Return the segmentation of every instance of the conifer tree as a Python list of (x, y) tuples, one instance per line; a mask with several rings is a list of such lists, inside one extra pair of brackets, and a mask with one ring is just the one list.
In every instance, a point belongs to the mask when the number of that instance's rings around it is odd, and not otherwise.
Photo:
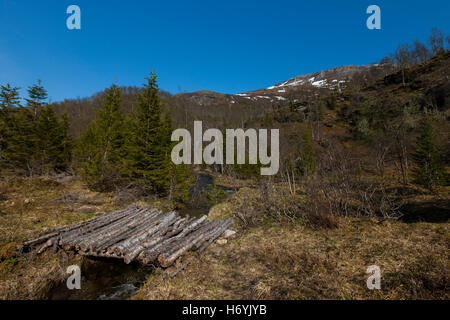
[[(6, 87), (2, 87), (1, 104), (4, 112), (6, 109), (7, 125), (7, 144), (3, 153), (8, 166), (18, 169), (24, 169), (31, 175), (35, 166), (35, 159), (37, 142), (35, 129), (36, 125), (36, 121), (30, 108), (25, 108), (19, 105), (18, 88), (11, 88), (8, 84)], [(44, 88), (34, 89), (31, 87), (27, 92), (33, 92), (32, 98), (26, 100), (32, 100), (36, 108), (44, 104), (46, 93)], [(27, 105), (31, 106), (30, 101)]]
[(166, 113), (163, 123), (163, 134), (162, 134), (165, 145), (166, 160), (168, 164), (168, 175), (169, 187), (168, 194), (170, 200), (174, 200), (182, 202), (186, 202), (189, 197), (189, 187), (192, 182), (192, 176), (191, 171), (186, 164), (175, 165), (171, 160), (171, 151), (175, 143), (171, 141), (171, 135), (173, 130), (172, 126), (171, 113), (169, 109)]
[(62, 171), (67, 170), (71, 161), (72, 155), (73, 142), (72, 138), (69, 133), (70, 121), (67, 112), (65, 111), (62, 116), (62, 118), (59, 124), (59, 132), (58, 155), (56, 158), (55, 169)]
[(35, 128), (36, 138), (36, 152), (35, 156), (37, 161), (38, 161), (40, 170), (48, 174), (54, 167), (56, 159), (58, 156), (58, 147), (60, 140), (60, 130), (58, 121), (56, 115), (51, 106), (46, 106), (41, 111)]
[(307, 176), (315, 173), (316, 165), (314, 151), (312, 144), (311, 132), (306, 127), (302, 134), (302, 144), (299, 157), (297, 163), (297, 168), (302, 176)]
[(26, 107), (20, 107), (10, 119), (10, 135), (8, 139), (8, 146), (6, 150), (6, 156), (10, 165), (18, 169), (24, 169), (30, 175), (38, 172), (43, 162), (39, 158), (42, 154), (42, 149), (39, 144), (39, 134), (37, 131), (40, 113), (47, 104), (45, 101), (47, 98), (47, 92), (39, 79), (36, 85), (31, 86), (27, 91), (30, 97), (26, 99)]
[(38, 80), (36, 84), (32, 86), (27, 90), (29, 97), (28, 99), (25, 99), (27, 103), (27, 106), (32, 110), (33, 118), (36, 122), (37, 118), (38, 120), (39, 114), (43, 108), (47, 103), (44, 101), (47, 99), (48, 95), (46, 89), (42, 86), (41, 81), (42, 80)]
[(131, 144), (129, 148), (130, 160), (130, 168), (131, 176), (138, 182), (145, 192), (154, 192), (162, 194), (166, 193), (169, 187), (169, 182), (168, 175), (169, 171), (168, 150), (168, 141), (170, 141), (167, 125), (162, 118), (162, 107), (160, 99), (158, 95), (158, 86), (156, 80), (156, 74), (152, 72), (138, 97), (137, 112), (132, 134)]
[(0, 86), (0, 110), (4, 111), (5, 110), (19, 106), (20, 99), (18, 91), (20, 88), (16, 87), (12, 87), (9, 83), (5, 86)]
[(437, 186), (446, 184), (448, 179), (448, 175), (445, 168), (442, 156), (436, 144), (432, 121), (429, 116), (425, 116), (422, 122), (419, 135), (416, 141), (416, 150), (413, 157), (417, 165), (413, 173), (414, 181), (418, 184), (432, 190)]
[(105, 91), (103, 106), (98, 112), (98, 119), (93, 121), (88, 127), (80, 139), (77, 152), (81, 166), (81, 174), (86, 182), (91, 188), (101, 190), (110, 190), (121, 183), (124, 165), (124, 146), (125, 140), (123, 132), (124, 117), (121, 108), (121, 90), (115, 83)]
[(12, 109), (19, 106), (20, 99), (18, 91), (20, 88), (12, 87), (9, 83), (5, 86), (0, 86), (0, 167), (4, 166), (6, 159), (6, 151), (12, 128), (11, 115)]
[(68, 133), (69, 125), (69, 120), (66, 113), (64, 114), (61, 120), (58, 120), (56, 114), (51, 106), (45, 106), (39, 114), (39, 118), (35, 130), (37, 144), (38, 148), (35, 156), (38, 163), (40, 171), (48, 174), (52, 171), (63, 171), (67, 169), (70, 160), (71, 146), (70, 137)]
[(10, 118), (9, 134), (7, 147), (5, 150), (5, 155), (8, 165), (17, 169), (21, 169), (26, 170), (28, 174), (32, 174), (35, 166), (34, 159), (37, 143), (35, 131), (35, 124), (32, 113), (29, 109), (22, 107), (18, 111), (13, 114)]
[[(24, 170), (31, 175), (35, 173), (49, 173), (55, 170), (65, 170), (67, 166), (70, 156), (70, 148), (68, 130), (68, 120), (67, 115), (63, 117), (63, 120), (59, 121), (52, 107), (46, 104), (47, 92), (38, 80), (38, 84), (29, 88), (28, 92), (27, 107), (20, 106), (19, 101), (18, 88), (12, 88), (9, 84), (1, 87), (0, 100), (1, 117), (0, 122), (1, 138), (0, 138), (2, 162), (8, 164), (11, 168)], [(6, 139), (6, 143), (1, 139)]]

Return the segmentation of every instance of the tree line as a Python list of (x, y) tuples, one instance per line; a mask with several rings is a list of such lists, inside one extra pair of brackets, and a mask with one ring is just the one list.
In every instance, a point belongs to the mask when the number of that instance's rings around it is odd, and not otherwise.
[(394, 63), (396, 67), (402, 71), (403, 83), (405, 85), (405, 69), (411, 65), (429, 60), (433, 57), (446, 51), (445, 43), (447, 42), (447, 51), (450, 47), (450, 35), (445, 35), (439, 28), (433, 28), (428, 39), (428, 46), (415, 38), (412, 44), (409, 43), (399, 44), (395, 52), (390, 54), (379, 62), (382, 64), (389, 63)]
[(9, 84), (0, 86), (0, 168), (25, 172), (30, 176), (66, 171), (70, 165), (73, 142), (68, 132), (69, 120), (66, 113), (59, 120), (51, 105), (46, 102), (47, 92), (39, 80), (36, 84), (28, 88), (28, 98), (25, 98), (25, 106), (22, 106), (18, 90), (20, 89)]
[(25, 106), (22, 106), (17, 87), (13, 87), (9, 84), (1, 86), (0, 99), (0, 169), (7, 170), (21, 171), (28, 175), (41, 175), (74, 170), (92, 190), (111, 191), (120, 188), (132, 188), (145, 195), (156, 194), (180, 200), (186, 199), (191, 174), (187, 167), (173, 165), (170, 158), (172, 146), (171, 138), (172, 128), (170, 111), (163, 113), (163, 107), (159, 95), (156, 75), (152, 72), (137, 97), (136, 110), (125, 114), (122, 108), (122, 91), (115, 82), (104, 92), (103, 105), (98, 111), (96, 119), (91, 122), (80, 138), (74, 139), (69, 135), (69, 120), (66, 112), (59, 118), (47, 101), (47, 92), (40, 82), (29, 88)]

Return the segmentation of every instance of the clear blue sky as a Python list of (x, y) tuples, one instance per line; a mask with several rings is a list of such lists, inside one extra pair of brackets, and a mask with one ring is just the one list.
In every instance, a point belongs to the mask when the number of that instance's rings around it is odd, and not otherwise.
[[(44, 0), (0, 0), (0, 84), (8, 83), (25, 88), (41, 78), (53, 101), (88, 96), (107, 87), (117, 78), (119, 85), (141, 85), (146, 75), (154, 68), (158, 75), (161, 88), (174, 93), (182, 91), (211, 90), (226, 93), (235, 93), (265, 87), (297, 75), (348, 64), (368, 64), (376, 61), (395, 49), (398, 43), (411, 41), (416, 38), (425, 42), (432, 27), (437, 27), (450, 34), (450, 1), (446, 0), (328, 1), (297, 0), (293, 1), (249, 1), (243, 0), (209, 1), (77, 0)], [(382, 30), (367, 30), (366, 25), (366, 8), (373, 3), (381, 7)], [(66, 25), (66, 8), (74, 3), (81, 8), (81, 30), (67, 30)]]

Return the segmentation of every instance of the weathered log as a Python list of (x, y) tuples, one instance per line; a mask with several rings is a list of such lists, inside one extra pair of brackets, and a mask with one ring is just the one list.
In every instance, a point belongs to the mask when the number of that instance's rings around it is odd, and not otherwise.
[(90, 244), (90, 248), (95, 248), (92, 250), (98, 250), (102, 248), (107, 248), (123, 241), (132, 236), (133, 234), (138, 233), (145, 229), (157, 225), (164, 218), (160, 215), (148, 215), (140, 218), (131, 220), (124, 224), (119, 228), (102, 233), (97, 239), (97, 240)]
[(165, 250), (161, 250), (161, 254), (164, 254), (165, 256), (169, 256), (184, 246), (188, 243), (193, 241), (199, 237), (203, 236), (215, 228), (220, 224), (220, 221), (211, 221), (204, 224), (198, 229), (189, 234), (183, 238), (178, 240), (178, 239), (179, 238), (175, 237), (178, 241), (177, 241), (170, 246), (166, 246)]
[(96, 243), (97, 246), (100, 239), (106, 242), (116, 235), (123, 231), (123, 227), (136, 223), (135, 218), (142, 214), (146, 210), (136, 212), (134, 212), (127, 217), (113, 224), (104, 227), (93, 232), (81, 241), (80, 245), (80, 249), (84, 251), (91, 247)]
[(120, 251), (124, 251), (125, 250), (132, 245), (141, 241), (141, 242), (146, 238), (151, 236), (159, 231), (167, 230), (169, 226), (177, 217), (175, 212), (171, 212), (165, 217), (164, 217), (158, 225), (139, 233), (125, 240), (120, 244), (115, 247)]
[(60, 245), (68, 245), (73, 246), (82, 237), (88, 238), (90, 235), (94, 234), (94, 231), (107, 227), (113, 227), (125, 219), (128, 219), (144, 209), (133, 206), (119, 212), (112, 213), (103, 219), (94, 220), (96, 219), (88, 220), (90, 222), (76, 228), (71, 228), (65, 232), (63, 236), (60, 241)]
[(202, 253), (204, 251), (218, 238), (225, 232), (227, 228), (231, 227), (233, 223), (232, 219), (228, 219), (224, 224), (223, 228), (219, 231), (214, 234), (209, 240), (200, 247), (198, 249), (198, 253)]
[(204, 214), (202, 217), (198, 219), (193, 222), (187, 227), (178, 235), (176, 236), (179, 238), (184, 236), (193, 230), (194, 230), (201, 225), (200, 224), (204, 222), (207, 218), (206, 214), (205, 216)]
[[(174, 263), (176, 259), (182, 255), (184, 253), (192, 248), (199, 242), (210, 234), (210, 232), (202, 232), (195, 237), (194, 238), (184, 242), (181, 246), (177, 247), (177, 249), (170, 252), (170, 254), (165, 253), (160, 255), (158, 259), (159, 264), (163, 267), (168, 267)], [(223, 228), (223, 226), (218, 226), (218, 228)], [(216, 229), (212, 229), (213, 231)]]

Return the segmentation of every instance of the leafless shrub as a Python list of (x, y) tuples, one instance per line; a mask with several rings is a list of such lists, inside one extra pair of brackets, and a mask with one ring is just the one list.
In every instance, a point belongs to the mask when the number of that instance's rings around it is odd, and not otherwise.
[(296, 195), (292, 195), (287, 186), (281, 183), (275, 183), (272, 178), (260, 179), (256, 189), (252, 189), (252, 194), (247, 196), (245, 200), (238, 204), (236, 210), (233, 210), (236, 217), (244, 227), (249, 227), (261, 225), (269, 221), (280, 223), (293, 223), (296, 219), (304, 217), (304, 212), (301, 207), (301, 203)]
[[(321, 158), (318, 172), (316, 176), (305, 183), (304, 189), (307, 194), (312, 206), (318, 208), (325, 204), (330, 214), (339, 216), (370, 217), (397, 218), (401, 215), (399, 211), (400, 204), (394, 194), (387, 192), (385, 182), (381, 179), (364, 174), (363, 164), (361, 158), (353, 153), (342, 145), (329, 144)], [(318, 213), (318, 209), (314, 210)]]
[(292, 187), (288, 188), (284, 185), (280, 184), (274, 184), (272, 178), (262, 179), (259, 185), (260, 195), (260, 204), (264, 213), (277, 221), (287, 220), (292, 222), (294, 220), (304, 216), (300, 204), (301, 204), (296, 194), (292, 192)]

